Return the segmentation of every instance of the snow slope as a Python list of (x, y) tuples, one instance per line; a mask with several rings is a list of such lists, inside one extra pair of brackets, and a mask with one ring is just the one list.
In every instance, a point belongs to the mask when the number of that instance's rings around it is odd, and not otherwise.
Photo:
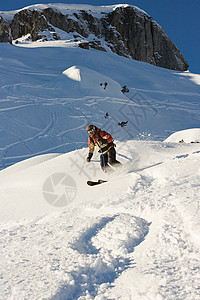
[[(75, 47), (63, 41), (57, 42), (55, 47), (49, 47), (49, 42), (39, 43), (44, 47), (34, 48), (24, 48), (6, 44), (0, 44), (0, 86), (1, 90), (0, 99), (0, 163), (2, 168), (29, 157), (42, 154), (60, 152), (64, 153), (86, 146), (87, 135), (85, 129), (86, 125), (95, 121), (98, 126), (112, 132), (117, 140), (122, 140), (148, 137), (155, 140), (164, 140), (173, 132), (185, 129), (199, 127), (199, 96), (200, 92), (199, 83), (199, 75), (187, 72), (183, 73), (159, 68), (148, 64), (128, 59), (109, 52), (105, 53), (97, 50), (86, 50)], [(75, 80), (68, 75), (76, 70), (81, 74), (79, 80)], [(123, 128), (119, 127), (117, 122), (128, 121), (128, 126)], [(121, 90), (125, 84), (130, 92), (123, 94)], [(104, 118), (107, 111), (110, 118)], [(108, 83), (106, 89), (104, 83)]]
[[(199, 204), (200, 152), (198, 143), (167, 143), (151, 141), (134, 141), (117, 142), (118, 159), (126, 166), (121, 172), (108, 177), (100, 171), (97, 152), (91, 163), (86, 163), (87, 148), (60, 155), (45, 155), (25, 160), (0, 172), (1, 250), (1, 272), (0, 299), (146, 299), (198, 299), (200, 295), (199, 284), (199, 255), (200, 239), (199, 235), (200, 225)], [(88, 179), (98, 179), (99, 177), (110, 180), (108, 182), (96, 187), (90, 187), (85, 184)]]
[[(0, 163), (1, 167), (0, 176), (0, 299), (61, 300), (87, 299), (182, 300), (196, 300), (200, 298), (200, 263), (199, 258), (200, 236), (199, 185), (200, 179), (200, 134), (199, 123), (200, 101), (200, 75), (171, 71), (115, 55), (111, 52), (89, 51), (77, 47), (69, 34), (58, 32), (63, 40), (31, 43), (24, 37), (15, 45), (0, 44)], [(111, 175), (102, 173), (99, 166), (99, 156), (96, 152), (90, 164), (85, 162), (88, 152), (86, 127), (87, 123), (93, 123), (112, 134), (117, 145), (117, 157), (124, 165), (123, 169)], [(87, 186), (86, 180), (106, 179), (107, 183), (94, 187)], [(125, 84), (130, 92), (124, 94), (120, 91)], [(119, 127), (118, 122), (127, 121), (127, 127)], [(67, 9), (61, 5), (59, 9)]]

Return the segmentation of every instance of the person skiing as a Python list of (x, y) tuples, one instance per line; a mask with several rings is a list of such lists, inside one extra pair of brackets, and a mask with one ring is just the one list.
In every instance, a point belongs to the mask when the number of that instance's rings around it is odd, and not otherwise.
[(109, 165), (113, 166), (114, 167), (121, 167), (122, 165), (116, 158), (115, 144), (114, 144), (112, 136), (108, 133), (104, 131), (92, 124), (89, 124), (86, 129), (87, 129), (88, 134), (90, 135), (88, 139), (89, 151), (88, 157), (87, 158), (87, 162), (90, 162), (94, 152), (95, 148), (96, 145), (99, 153), (100, 151), (100, 163), (102, 170), (106, 172), (111, 171), (112, 171), (112, 169)]

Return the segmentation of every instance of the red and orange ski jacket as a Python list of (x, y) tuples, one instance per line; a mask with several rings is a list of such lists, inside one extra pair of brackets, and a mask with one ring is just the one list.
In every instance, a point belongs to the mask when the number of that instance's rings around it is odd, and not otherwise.
[[(98, 150), (101, 154), (101, 150), (102, 150), (103, 154), (104, 154), (108, 152), (110, 148), (114, 147), (113, 139), (111, 135), (108, 133), (104, 131), (103, 131), (99, 128), (97, 128), (97, 130), (94, 136), (89, 136), (88, 140), (89, 150), (89, 155), (91, 158), (95, 149), (95, 147), (96, 145)], [(99, 148), (101, 147), (101, 149)]]

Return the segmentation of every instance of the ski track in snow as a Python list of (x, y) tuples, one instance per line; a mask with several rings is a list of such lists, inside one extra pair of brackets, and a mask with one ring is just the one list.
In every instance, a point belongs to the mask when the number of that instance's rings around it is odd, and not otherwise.
[[(91, 101), (90, 105), (87, 105), (85, 109), (78, 109), (80, 110), (76, 116), (71, 116), (71, 118), (77, 118), (82, 121), (80, 126), (65, 130), (64, 131), (64, 127), (59, 133), (55, 126), (60, 121), (56, 119), (56, 110), (57, 106), (63, 107), (63, 109), (67, 109), (71, 107), (71, 102), (77, 102), (75, 106), (82, 106), (81, 102), (84, 102), (84, 100), (76, 99), (51, 99), (47, 100), (34, 97), (34, 104), (27, 104), (21, 105), (21, 100), (19, 105), (1, 109), (0, 113), (4, 115), (13, 125), (17, 123), (20, 125), (24, 126), (27, 132), (31, 130), (37, 131), (37, 134), (24, 139), (17, 135), (16, 137), (18, 141), (14, 143), (9, 144), (3, 149), (1, 149), (2, 157), (2, 161), (5, 161), (4, 168), (6, 165), (6, 161), (12, 161), (13, 157), (6, 153), (12, 148), (21, 145), (27, 147), (28, 151), (24, 156), (19, 155), (20, 160), (24, 158), (32, 156), (39, 153), (47, 153), (52, 150), (52, 147), (44, 149), (34, 153), (33, 149), (29, 149), (28, 142), (32, 142), (37, 139), (41, 139), (43, 137), (47, 139), (51, 137), (54, 133), (54, 131), (57, 132), (57, 138), (61, 137), (63, 138), (67, 133), (72, 132), (76, 133), (78, 129), (85, 131), (85, 128), (92, 116), (95, 118), (100, 115), (104, 113), (102, 109), (96, 109), (97, 104), (101, 106), (101, 102), (104, 106), (104, 99), (95, 98), (87, 99), (88, 103)], [(7, 113), (10, 111), (17, 114), (21, 110), (33, 107), (39, 111), (42, 106), (47, 111), (49, 122), (45, 128), (39, 128), (34, 125), (29, 125), (26, 120), (22, 121), (15, 119), (12, 120)], [(127, 106), (135, 108), (137, 105), (133, 103), (128, 103), (122, 99), (107, 99), (107, 106), (109, 103), (112, 107), (113, 104), (121, 106)], [(163, 104), (159, 104), (161, 105), (151, 109), (148, 105), (146, 109), (144, 104), (142, 110), (143, 116), (143, 117), (147, 118), (147, 114), (152, 110), (152, 114), (156, 115), (159, 108), (161, 108)], [(134, 121), (133, 127), (136, 131), (140, 131), (140, 124), (138, 118), (135, 123)], [(58, 142), (58, 149), (67, 144), (67, 139)], [(73, 141), (71, 149), (75, 148), (77, 142)], [(177, 108), (181, 109), (181, 103), (175, 105), (177, 110)], [(29, 101), (30, 96), (23, 96), (28, 99), (25, 101)], [(193, 105), (192, 111), (196, 111), (196, 109)], [(186, 103), (183, 104), (183, 110), (186, 106)], [(112, 119), (117, 125), (117, 120)], [(51, 101), (54, 101), (54, 105), (51, 104)], [(88, 109), (92, 112), (88, 114)], [(53, 147), (54, 151), (56, 150), (56, 147)], [(192, 106), (188, 102), (188, 106)], [(96, 117), (95, 117), (94, 113), (95, 111)], [(142, 115), (139, 115), (140, 119)], [(170, 105), (173, 107), (173, 104)]]
[[(43, 294), (43, 299), (78, 299), (80, 296), (89, 293), (93, 298), (98, 293), (99, 285), (103, 291), (113, 282), (116, 277), (126, 269), (134, 265), (131, 255), (134, 249), (143, 239), (148, 231), (148, 224), (145, 220), (126, 214), (120, 214), (106, 217), (88, 218), (88, 221), (77, 217), (71, 223), (69, 213), (63, 213), (53, 226), (48, 221), (44, 224), (40, 221), (30, 225), (20, 226), (8, 231), (8, 235), (4, 241), (5, 245), (9, 244), (10, 249), (15, 249), (15, 254), (17, 258), (14, 263), (18, 265), (18, 270), (15, 270), (15, 277), (7, 277), (8, 282), (2, 278), (5, 289), (9, 295), (11, 283), (12, 287), (14, 299), (16, 294), (22, 297), (26, 295), (30, 299), (39, 299), (38, 289), (46, 290), (46, 298)], [(32, 269), (31, 273), (34, 274), (34, 281), (37, 282), (37, 288), (31, 284), (32, 280), (31, 274), (26, 278), (20, 281), (21, 274), (26, 273), (27, 266)], [(3, 254), (5, 260), (9, 260), (12, 255), (6, 246), (6, 250)], [(7, 267), (7, 273), (12, 275), (12, 259)], [(113, 230), (117, 231), (113, 244), (107, 244), (112, 241)], [(25, 289), (25, 294), (16, 287), (22, 284)], [(34, 248), (30, 245), (32, 238), (35, 241)], [(51, 279), (51, 282), (45, 282), (45, 278)], [(60, 287), (58, 290), (57, 281), (60, 281)], [(64, 244), (62, 234), (66, 236)], [(27, 230), (29, 231), (29, 236), (26, 236)], [(120, 238), (119, 242), (117, 239), (117, 234)], [(37, 235), (39, 230), (42, 235)], [(44, 241), (48, 238), (48, 244)], [(23, 251), (19, 248), (23, 246)], [(51, 298), (51, 293), (55, 295)], [(134, 232), (135, 228), (139, 231)], [(21, 246), (18, 248), (19, 242)], [(55, 287), (53, 282), (55, 279)]]

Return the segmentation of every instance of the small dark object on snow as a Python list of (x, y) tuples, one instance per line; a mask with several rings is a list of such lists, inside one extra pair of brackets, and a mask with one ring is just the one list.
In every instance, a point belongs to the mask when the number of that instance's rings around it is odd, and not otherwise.
[(104, 88), (105, 90), (108, 85), (108, 83), (106, 81), (103, 85), (103, 83), (100, 83), (100, 86), (103, 86), (104, 84)]
[(108, 118), (109, 117), (109, 113), (107, 111), (104, 117), (104, 118)]
[(120, 122), (122, 123), (118, 122), (119, 127), (120, 126), (123, 127), (127, 126), (128, 121), (124, 122)]
[(121, 91), (124, 95), (124, 93), (128, 93), (129, 91), (129, 89), (125, 86), (123, 86)]
[(98, 185), (103, 183), (107, 182), (107, 181), (100, 179), (97, 181), (87, 181), (87, 184), (90, 186)]

